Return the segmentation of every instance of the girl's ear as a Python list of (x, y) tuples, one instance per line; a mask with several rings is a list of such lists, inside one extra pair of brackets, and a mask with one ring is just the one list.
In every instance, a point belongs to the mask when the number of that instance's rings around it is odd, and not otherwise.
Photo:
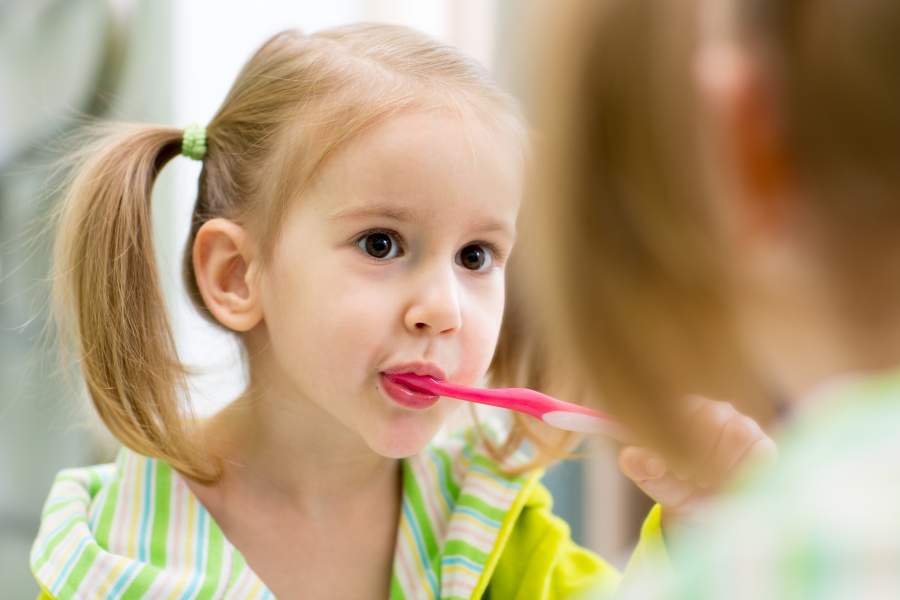
[(738, 220), (737, 224), (745, 233), (768, 233), (781, 226), (791, 210), (792, 190), (786, 138), (779, 115), (776, 89), (759, 64), (745, 51), (725, 43), (717, 43), (701, 49), (695, 66), (704, 117), (710, 125), (712, 149), (709, 155), (719, 161), (716, 167), (730, 180), (727, 186), (735, 206), (728, 207), (728, 212)]
[(262, 320), (262, 311), (257, 280), (258, 262), (255, 249), (245, 229), (234, 222), (221, 218), (214, 218), (203, 224), (198, 231), (193, 242), (192, 255), (193, 265), (198, 288), (207, 308), (222, 325), (236, 332), (247, 332)]

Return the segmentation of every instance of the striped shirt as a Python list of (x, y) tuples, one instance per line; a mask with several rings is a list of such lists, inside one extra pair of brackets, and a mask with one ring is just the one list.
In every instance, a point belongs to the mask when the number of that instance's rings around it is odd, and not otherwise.
[(780, 459), (776, 468), (741, 482), (731, 497), (712, 509), (702, 527), (675, 538), (670, 549), (674, 569), (669, 579), (638, 580), (626, 598), (666, 600), (758, 599), (775, 600), (813, 599), (834, 600), (900, 598), (900, 391), (900, 370), (876, 376), (846, 378), (832, 383), (807, 400), (780, 437)]
[[(274, 598), (181, 478), (167, 463), (122, 448), (114, 464), (64, 470), (57, 476), (43, 510), (42, 523), (31, 553), (31, 567), (45, 597), (63, 599), (86, 598), (216, 599), (229, 598), (265, 599)], [(478, 597), (485, 587), (486, 566), (497, 558), (494, 549), (509, 510), (536, 481), (537, 475), (517, 477), (505, 475), (483, 451), (475, 433), (466, 432), (432, 445), (415, 457), (402, 461), (402, 500), (390, 592), (390, 599), (458, 599)]]

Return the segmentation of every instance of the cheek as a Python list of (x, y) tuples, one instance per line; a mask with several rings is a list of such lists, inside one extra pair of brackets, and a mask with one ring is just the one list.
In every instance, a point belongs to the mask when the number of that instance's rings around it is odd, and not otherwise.
[[(389, 294), (378, 293), (377, 286), (354, 281), (348, 277), (334, 282), (335, 293), (322, 296), (317, 311), (309, 313), (317, 315), (315, 322), (320, 353), (327, 353), (330, 359), (340, 364), (351, 364), (358, 367), (370, 367), (374, 356), (384, 344), (390, 330), (392, 310)], [(327, 351), (324, 346), (332, 346)]]
[(282, 269), (269, 277), (265, 315), (274, 347), (279, 353), (294, 352), (293, 361), (301, 360), (321, 372), (328, 372), (348, 366), (356, 366), (365, 361), (384, 336), (387, 295), (375, 293), (371, 285), (363, 285), (353, 280), (352, 275), (334, 265), (320, 261), (315, 264)]
[(458, 374), (459, 382), (466, 384), (476, 384), (484, 376), (490, 364), (497, 343), (504, 307), (504, 295), (502, 285), (497, 288), (481, 294), (471, 302), (461, 335), (461, 352), (460, 369)]
[(280, 269), (274, 266), (262, 279), (260, 293), (267, 340), (271, 358), (286, 376), (307, 391), (319, 366), (315, 361), (317, 356), (309, 349), (315, 346), (318, 335), (316, 320), (309, 317), (319, 302), (316, 290), (311, 290), (306, 283), (307, 278), (301, 267)]

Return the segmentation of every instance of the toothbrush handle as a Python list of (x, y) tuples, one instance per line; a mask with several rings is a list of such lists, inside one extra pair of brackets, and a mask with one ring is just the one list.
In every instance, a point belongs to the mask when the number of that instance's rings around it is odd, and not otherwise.
[(424, 392), (517, 411), (533, 417), (559, 429), (587, 433), (602, 433), (624, 443), (632, 438), (627, 429), (610, 416), (600, 411), (563, 401), (537, 391), (526, 388), (510, 388), (488, 389), (467, 387), (436, 380), (432, 378), (406, 374), (398, 374), (393, 377), (411, 387)]
[(540, 419), (548, 412), (563, 412), (587, 415), (604, 421), (615, 422), (610, 416), (602, 412), (585, 407), (563, 401), (537, 391), (526, 388), (504, 388), (492, 389), (470, 388), (432, 380), (430, 384), (442, 394), (465, 400), (519, 411)]

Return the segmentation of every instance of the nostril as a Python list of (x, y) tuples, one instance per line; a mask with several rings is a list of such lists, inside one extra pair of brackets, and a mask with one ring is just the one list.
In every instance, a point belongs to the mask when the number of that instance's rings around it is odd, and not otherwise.
[(414, 326), (418, 329), (423, 329), (428, 327), (427, 324), (426, 324), (422, 322), (417, 322)]

